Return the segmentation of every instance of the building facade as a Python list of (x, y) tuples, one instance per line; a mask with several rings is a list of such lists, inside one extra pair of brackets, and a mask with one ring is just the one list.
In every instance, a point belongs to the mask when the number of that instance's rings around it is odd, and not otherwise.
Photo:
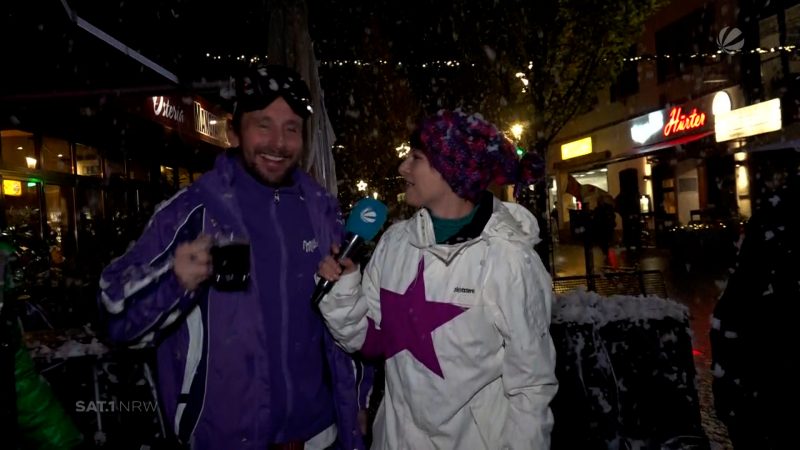
[[(754, 12), (740, 2), (723, 0), (712, 2), (694, 1), (676, 2), (650, 19), (636, 48), (637, 56), (628, 60), (616, 83), (606, 92), (598, 93), (598, 107), (568, 124), (547, 151), (551, 179), (550, 202), (556, 206), (562, 231), (569, 229), (576, 210), (596, 207), (598, 197), (637, 197), (645, 230), (656, 236), (676, 227), (747, 219), (751, 213), (753, 164), (748, 155), (772, 143), (789, 148), (796, 137), (796, 77), (800, 72), (800, 58), (793, 44), (800, 39), (800, 5), (792, 1)], [(764, 103), (757, 112), (752, 107)], [(779, 29), (795, 33), (777, 33)]]
[(201, 98), (188, 95), (125, 95), (120, 96), (11, 102), (4, 102), (1, 109), (6, 120), (0, 124), (0, 229), (32, 263), (21, 261), (23, 273), (18, 276), (21, 283), (36, 283), (36, 276), (29, 271), (50, 274), (46, 277), (56, 283), (69, 278), (91, 280), (111, 258), (123, 253), (130, 242), (138, 237), (157, 204), (189, 184), (211, 167), (216, 156), (228, 146), (225, 129), (229, 115)]

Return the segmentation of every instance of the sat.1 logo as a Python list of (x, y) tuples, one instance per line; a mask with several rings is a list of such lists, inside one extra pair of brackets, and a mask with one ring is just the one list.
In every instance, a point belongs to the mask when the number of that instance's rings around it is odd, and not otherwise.
[(377, 220), (377, 215), (376, 211), (371, 208), (366, 208), (361, 212), (360, 217), (363, 222), (368, 223), (373, 223)]
[(734, 54), (740, 52), (744, 45), (744, 37), (742, 33), (738, 28), (733, 27), (724, 27), (720, 32), (717, 38), (717, 43), (720, 50), (728, 54)]

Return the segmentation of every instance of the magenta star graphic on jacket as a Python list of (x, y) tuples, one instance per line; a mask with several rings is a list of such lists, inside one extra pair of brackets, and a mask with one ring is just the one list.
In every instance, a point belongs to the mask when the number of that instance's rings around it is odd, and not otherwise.
[(381, 329), (383, 336), (384, 354), (387, 360), (402, 351), (407, 350), (421, 363), (443, 379), (444, 377), (432, 340), (432, 332), (439, 327), (462, 313), (467, 309), (452, 304), (427, 300), (425, 296), (424, 259), (420, 259), (417, 275), (403, 294), (397, 293), (381, 288), (380, 292), (381, 310)]

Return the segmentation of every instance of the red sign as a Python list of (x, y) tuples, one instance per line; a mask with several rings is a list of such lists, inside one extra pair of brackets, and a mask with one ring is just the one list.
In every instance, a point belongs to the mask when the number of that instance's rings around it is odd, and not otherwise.
[(697, 108), (693, 108), (691, 114), (683, 114), (682, 107), (673, 107), (670, 112), (669, 116), (669, 120), (665, 125), (663, 129), (663, 134), (666, 138), (673, 134), (678, 134), (687, 131), (698, 129), (704, 127), (706, 123), (706, 114), (702, 112), (698, 113)]

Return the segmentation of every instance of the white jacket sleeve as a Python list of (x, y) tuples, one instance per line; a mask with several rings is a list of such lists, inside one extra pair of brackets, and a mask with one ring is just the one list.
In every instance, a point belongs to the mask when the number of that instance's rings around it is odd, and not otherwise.
[(555, 375), (556, 355), (549, 329), (553, 296), (550, 278), (537, 254), (531, 249), (504, 252), (497, 259), (487, 281), (487, 294), (496, 302), (495, 323), (504, 340), (504, 357), (502, 371), (504, 392), (510, 402), (501, 434), (502, 443), (498, 448), (548, 450), (554, 419), (549, 405), (556, 393), (558, 385)]
[(332, 335), (343, 349), (349, 352), (359, 351), (364, 346), (370, 319), (376, 324), (380, 324), (380, 266), (384, 258), (386, 244), (385, 239), (381, 239), (364, 271), (363, 280), (362, 276), (358, 270), (342, 277), (333, 287), (330, 293), (325, 296), (319, 304), (319, 308)]

